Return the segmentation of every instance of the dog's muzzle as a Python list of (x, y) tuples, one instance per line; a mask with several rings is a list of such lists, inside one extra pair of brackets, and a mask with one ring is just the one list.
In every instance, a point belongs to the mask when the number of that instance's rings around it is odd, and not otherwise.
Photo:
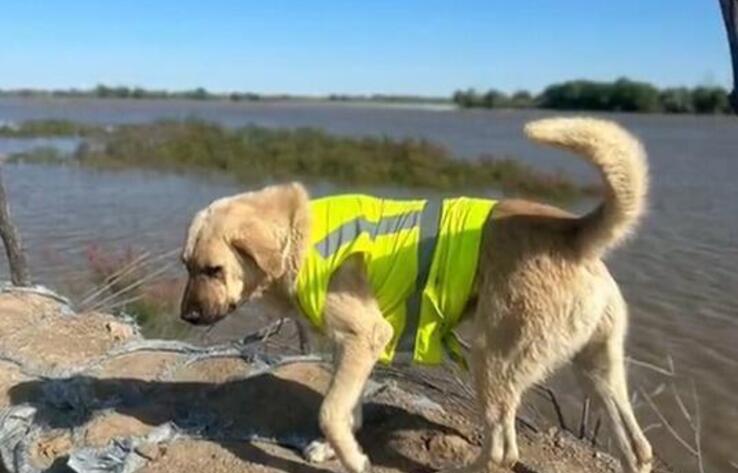
[(207, 322), (200, 312), (196, 310), (189, 310), (191, 311), (182, 312), (180, 316), (182, 320), (195, 325), (203, 325), (207, 323)]

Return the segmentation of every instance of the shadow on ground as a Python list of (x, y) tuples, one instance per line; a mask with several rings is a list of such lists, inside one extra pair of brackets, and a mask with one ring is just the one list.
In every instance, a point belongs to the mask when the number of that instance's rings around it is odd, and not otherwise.
[[(145, 381), (133, 378), (115, 378), (103, 379), (87, 376), (76, 376), (64, 379), (36, 380), (19, 383), (8, 390), (12, 404), (28, 404), (36, 409), (35, 421), (51, 430), (82, 429), (85, 438), (107, 437), (106, 432), (99, 432), (95, 420), (113, 416), (119, 419), (113, 423), (113, 430), (139, 429), (141, 425), (153, 427), (171, 422), (191, 437), (219, 444), (241, 460), (290, 472), (311, 473), (332, 471), (277, 455), (248, 442), (248, 438), (275, 439), (296, 450), (319, 435), (317, 415), (323, 395), (305, 384), (269, 373), (221, 383)], [(430, 471), (428, 466), (391, 447), (392, 439), (399, 432), (432, 432), (462, 436), (458, 430), (396, 406), (369, 401), (365, 406), (365, 424), (358, 438), (375, 465), (402, 471)], [(59, 458), (52, 469), (60, 472)]]

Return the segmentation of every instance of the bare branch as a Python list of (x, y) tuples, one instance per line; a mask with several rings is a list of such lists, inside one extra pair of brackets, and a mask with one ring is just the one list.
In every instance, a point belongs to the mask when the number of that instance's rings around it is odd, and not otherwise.
[(671, 383), (671, 389), (675, 399), (682, 413), (682, 414), (689, 423), (693, 430), (695, 429), (695, 425), (691, 415), (687, 409), (674, 383)]
[(704, 473), (704, 468), (702, 451), (701, 446), (701, 422), (699, 400), (696, 387), (693, 379), (691, 385), (694, 404), (694, 422), (693, 426), (694, 436), (694, 440), (696, 448), (698, 465), (700, 473)]
[(138, 288), (169, 270), (174, 266), (170, 263), (152, 273), (146, 275), (107, 297), (104, 298), (87, 309), (91, 311), (105, 309), (104, 308), (118, 297), (134, 289)]
[(4, 244), (9, 265), (11, 281), (16, 286), (31, 286), (31, 279), (28, 267), (20, 236), (15, 226), (12, 222), (10, 212), (9, 205), (2, 179), (2, 169), (0, 169), (0, 237)]
[[(123, 268), (107, 278), (107, 283), (95, 290), (89, 295), (85, 297), (83, 301), (79, 303), (79, 307), (82, 311), (90, 309), (100, 305), (100, 301), (109, 301), (111, 297), (107, 296), (98, 301), (95, 301), (96, 298), (101, 296), (105, 291), (109, 289), (121, 278), (130, 274), (139, 269), (142, 269), (162, 260), (170, 257), (180, 250), (172, 249), (147, 260), (148, 252), (136, 258)], [(125, 292), (131, 290), (130, 286), (112, 294), (112, 299)], [(166, 266), (167, 269), (173, 267), (173, 262)]]
[(602, 418), (598, 417), (594, 427), (591, 441), (591, 445), (594, 447), (598, 446), (597, 445), (598, 436), (602, 423)]
[(142, 261), (149, 257), (149, 252), (144, 252), (106, 278), (106, 282), (100, 286), (93, 287), (92, 289), (82, 296), (79, 306), (83, 307), (86, 304), (90, 302), (114, 285), (117, 280), (135, 270)]
[(129, 298), (118, 301), (106, 306), (105, 309), (106, 311), (110, 312), (114, 311), (118, 309), (124, 308), (130, 304), (137, 302), (145, 297), (144, 294), (138, 294)]
[(651, 363), (640, 360), (630, 357), (626, 357), (626, 361), (631, 364), (649, 369), (656, 372), (670, 377), (674, 377), (675, 375), (674, 371), (665, 369)]
[(590, 397), (586, 397), (583, 402), (582, 407), (580, 418), (579, 435), (579, 439), (585, 439), (587, 434), (587, 429), (589, 421), (590, 401)]
[(279, 332), (284, 324), (285, 318), (281, 318), (274, 322), (273, 322), (259, 330), (250, 334), (249, 334), (240, 340), (239, 343), (246, 345), (253, 343), (258, 342), (262, 343), (266, 341), (273, 335)]
[(648, 425), (642, 429), (644, 434), (651, 430), (661, 428), (663, 424), (659, 423), (653, 423)]
[(546, 396), (551, 402), (557, 417), (558, 422), (561, 428), (566, 431), (573, 432), (569, 429), (562, 411), (561, 406), (553, 389), (543, 385), (535, 385), (534, 387), (542, 394)]
[(275, 324), (273, 324), (267, 328), (259, 342), (266, 345), (270, 338), (272, 336), (279, 333), (283, 327), (286, 319), (284, 317), (277, 320)]
[(304, 354), (309, 353), (311, 348), (310, 337), (308, 331), (303, 324), (303, 323), (293, 318), (293, 323), (295, 324), (298, 338), (299, 348), (300, 353)]
[(648, 393), (641, 389), (641, 393), (644, 398), (664, 426), (678, 442), (694, 456), (697, 457), (698, 453), (696, 449), (682, 438), (675, 428), (670, 424), (666, 418), (658, 408), (651, 398)]

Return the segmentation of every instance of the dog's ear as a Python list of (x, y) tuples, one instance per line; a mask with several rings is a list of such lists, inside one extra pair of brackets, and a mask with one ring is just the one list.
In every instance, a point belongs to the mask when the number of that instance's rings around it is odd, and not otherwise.
[(285, 271), (285, 246), (283, 240), (273, 226), (266, 222), (261, 222), (255, 221), (239, 229), (238, 233), (231, 237), (230, 242), (231, 246), (242, 256), (252, 258), (262, 271), (270, 277), (275, 279), (283, 275)]

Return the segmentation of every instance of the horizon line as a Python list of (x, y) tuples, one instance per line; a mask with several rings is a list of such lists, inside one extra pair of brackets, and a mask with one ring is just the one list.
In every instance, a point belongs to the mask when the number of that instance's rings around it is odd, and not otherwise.
[(227, 97), (234, 94), (247, 95), (253, 95), (266, 98), (294, 98), (317, 99), (334, 97), (339, 98), (378, 98), (382, 97), (395, 98), (415, 98), (431, 100), (436, 99), (450, 99), (454, 93), (461, 91), (465, 92), (471, 90), (482, 93), (489, 91), (497, 91), (510, 95), (520, 92), (526, 92), (536, 95), (543, 93), (548, 87), (573, 82), (585, 82), (609, 84), (622, 80), (651, 85), (660, 91), (668, 89), (693, 89), (701, 87), (722, 89), (730, 93), (732, 85), (721, 84), (716, 81), (704, 81), (691, 85), (682, 84), (678, 85), (661, 86), (646, 80), (636, 79), (626, 76), (620, 76), (610, 80), (592, 79), (581, 77), (552, 82), (544, 87), (539, 91), (535, 91), (521, 87), (508, 91), (493, 86), (489, 87), (458, 87), (444, 95), (406, 92), (399, 93), (393, 92), (310, 92), (304, 93), (290, 92), (258, 91), (251, 89), (210, 89), (204, 86), (197, 86), (182, 88), (171, 88), (151, 87), (137, 84), (113, 83), (99, 82), (92, 86), (56, 86), (52, 87), (0, 86), (0, 95), (34, 93), (39, 95), (61, 93), (93, 93), (98, 89), (102, 87), (112, 90), (126, 89), (131, 92), (137, 90), (147, 93), (156, 93), (176, 95), (198, 92), (203, 92), (210, 95)]

